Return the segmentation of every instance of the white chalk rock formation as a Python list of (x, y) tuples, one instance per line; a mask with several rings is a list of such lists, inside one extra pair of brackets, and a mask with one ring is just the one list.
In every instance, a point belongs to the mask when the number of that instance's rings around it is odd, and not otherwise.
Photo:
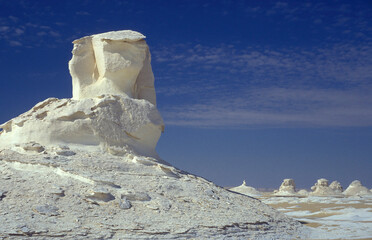
[(151, 66), (151, 57), (148, 46), (145, 41), (145, 36), (137, 32), (126, 30), (125, 31), (109, 32), (85, 37), (74, 41), (73, 56), (69, 63), (69, 67), (72, 78), (73, 86), (73, 99), (79, 99), (95, 97), (105, 94), (120, 95), (125, 95), (131, 98), (138, 99), (145, 99), (156, 106), (156, 98), (154, 84), (154, 77)]
[(303, 228), (301, 224), (255, 199), (228, 191), (202, 178), (178, 170), (157, 157), (155, 147), (163, 128), (163, 122), (155, 104), (154, 78), (151, 70), (149, 50), (142, 34), (131, 31), (120, 31), (90, 36), (74, 41), (73, 59), (68, 63), (73, 80), (73, 99), (62, 99), (50, 98), (38, 104), (29, 111), (1, 125), (0, 146), (0, 238), (11, 239), (16, 236), (20, 238), (45, 239), (54, 238), (79, 239), (232, 239), (292, 239), (303, 235)]
[(309, 193), (306, 189), (302, 189), (298, 191), (297, 194), (299, 196), (304, 197), (309, 196)]
[(328, 186), (335, 191), (337, 193), (341, 193), (343, 192), (343, 188), (340, 182), (336, 181), (334, 181)]
[(278, 191), (277, 192), (276, 190), (274, 194), (278, 196), (291, 196), (296, 195), (295, 184), (294, 180), (292, 179), (284, 179)]
[(15, 146), (34, 142), (49, 146), (57, 146), (61, 145), (68, 146), (72, 149), (80, 149), (97, 147), (104, 150), (111, 147), (129, 148), (143, 155), (156, 157), (155, 147), (164, 127), (163, 121), (156, 107), (154, 83), (154, 77), (151, 69), (149, 49), (142, 34), (131, 31), (119, 31), (90, 36), (74, 41), (73, 57), (69, 63), (69, 67), (73, 82), (73, 99), (62, 99), (50, 98), (38, 104), (29, 111), (5, 123), (0, 126), (3, 130), (0, 134), (0, 148), (11, 148)]
[(340, 194), (340, 193), (335, 191), (335, 190), (330, 187), (327, 179), (321, 178), (323, 179), (318, 179), (314, 186), (311, 187), (312, 193), (311, 191), (310, 195), (315, 196), (339, 196)]
[(143, 100), (132, 99), (118, 95), (102, 95), (102, 96), (80, 100), (50, 98), (38, 104), (29, 111), (13, 119), (2, 125), (3, 131), (0, 136), (0, 148), (12, 148), (32, 142), (35, 142), (45, 146), (67, 146), (72, 149), (84, 149), (97, 147), (97, 149), (106, 149), (112, 147), (129, 148), (143, 155), (152, 156), (156, 156), (155, 148), (163, 127), (163, 122), (161, 117), (155, 106), (147, 101)]
[(253, 187), (249, 186), (247, 186), (245, 180), (244, 180), (242, 184), (242, 185), (228, 189), (231, 191), (243, 194), (248, 196), (255, 197), (261, 196), (262, 194), (257, 190)]
[(370, 195), (372, 194), (368, 189), (367, 187), (363, 186), (359, 180), (354, 180), (343, 193), (344, 195), (351, 196), (357, 196)]

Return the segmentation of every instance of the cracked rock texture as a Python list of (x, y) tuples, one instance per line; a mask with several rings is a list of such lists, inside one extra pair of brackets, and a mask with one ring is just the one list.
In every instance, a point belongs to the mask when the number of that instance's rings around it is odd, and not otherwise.
[(0, 155), (0, 238), (29, 237), (40, 239), (54, 237), (63, 237), (69, 239), (169, 239), (176, 238), (221, 239), (230, 237), (237, 239), (275, 239), (290, 239), (303, 236), (301, 224), (266, 205), (257, 199), (227, 191), (202, 178), (181, 171), (156, 159), (126, 152), (123, 156), (116, 156), (105, 153), (79, 152), (70, 156), (62, 156), (57, 153), (60, 149), (50, 149), (46, 147), (42, 153), (32, 152), (21, 153), (10, 150), (1, 150)]
[(119, 31), (89, 36), (74, 41), (73, 56), (69, 64), (73, 85), (73, 99), (48, 98), (25, 113), (0, 125), (0, 239), (48, 239), (52, 238), (77, 239), (183, 239), (187, 238), (202, 239), (289, 239), (305, 237), (306, 229), (298, 222), (273, 209), (256, 199), (226, 190), (204, 179), (177, 169), (159, 158), (154, 149), (164, 128), (163, 121), (156, 107), (154, 80), (150, 63), (150, 52), (142, 34), (132, 31)]
[[(67, 145), (72, 149), (89, 149), (115, 147), (122, 147), (127, 146), (144, 155), (156, 157), (155, 147), (164, 127), (162, 119), (155, 105), (143, 99), (134, 99), (118, 95), (103, 95), (98, 97), (79, 100), (50, 98), (39, 103), (27, 112), (11, 120), (0, 126), (4, 129), (0, 134), (1, 139), (0, 148), (11, 148), (17, 145), (22, 145), (24, 150), (32, 150), (38, 152), (43, 150), (42, 145), (53, 146)], [(60, 155), (72, 154), (62, 149)]]

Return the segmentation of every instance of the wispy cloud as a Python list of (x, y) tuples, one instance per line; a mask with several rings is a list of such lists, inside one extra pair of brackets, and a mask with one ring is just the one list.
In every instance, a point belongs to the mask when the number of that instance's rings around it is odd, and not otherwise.
[(237, 127), (268, 126), (281, 127), (302, 126), (308, 127), (331, 126), (372, 126), (372, 99), (370, 95), (372, 88), (372, 44), (367, 43), (353, 43), (346, 42), (308, 49), (293, 48), (281, 49), (265, 49), (258, 46), (240, 49), (236, 45), (204, 46), (200, 45), (180, 44), (153, 51), (153, 60), (163, 66), (166, 71), (158, 73), (157, 88), (159, 97), (162, 102), (161, 110), (167, 125), (178, 125), (198, 127)]
[(195, 73), (198, 74), (197, 78), (210, 78), (206, 81), (212, 81), (216, 78), (226, 78), (226, 85), (230, 84), (235, 80), (244, 84), (255, 82), (257, 84), (273, 84), (278, 86), (289, 85), (322, 85), (337, 84), (343, 87), (346, 85), (360, 85), (370, 83), (372, 79), (372, 44), (368, 43), (356, 44), (346, 43), (323, 47), (316, 47), (308, 49), (293, 48), (283, 49), (265, 49), (259, 46), (240, 49), (236, 46), (232, 45), (222, 45), (215, 47), (198, 45), (192, 46), (186, 44), (181, 46), (177, 45), (172, 47), (168, 46), (162, 49), (153, 51), (153, 60), (163, 65), (168, 65), (167, 72), (162, 72), (161, 77), (172, 75), (180, 78), (178, 73), (182, 73), (183, 77), (187, 77), (192, 78)]
[(309, 90), (297, 89), (270, 88), (268, 89), (255, 89), (244, 93), (238, 91), (229, 98), (215, 98), (203, 103), (184, 105), (166, 109), (161, 109), (167, 125), (171, 125), (214, 128), (222, 127), (243, 128), (255, 127), (259, 126), (266, 127), (317, 127), (364, 126), (372, 126), (372, 100), (369, 95), (368, 91), (350, 90), (346, 91), (336, 90), (310, 89)]
[(10, 46), (22, 46), (22, 43), (18, 41), (12, 40), (9, 41)]

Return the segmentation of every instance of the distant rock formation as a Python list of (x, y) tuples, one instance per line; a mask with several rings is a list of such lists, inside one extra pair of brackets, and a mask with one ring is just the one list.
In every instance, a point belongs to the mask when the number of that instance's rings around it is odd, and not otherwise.
[(351, 196), (355, 196), (360, 195), (358, 196), (368, 195), (372, 195), (372, 193), (364, 186), (363, 186), (359, 180), (354, 180), (343, 193), (344, 195)]
[(328, 181), (327, 179), (321, 178), (323, 179), (318, 179), (314, 186), (311, 187), (312, 193), (311, 191), (310, 195), (317, 196), (337, 196), (341, 194), (337, 192), (329, 186)]
[(341, 193), (343, 192), (343, 188), (340, 183), (341, 182), (335, 181), (334, 181), (328, 186), (335, 191), (337, 193)]
[(294, 180), (292, 179), (284, 179), (279, 189), (279, 190), (274, 192), (275, 195), (286, 196), (291, 196), (296, 195), (295, 184)]
[(244, 180), (242, 184), (242, 185), (228, 189), (230, 190), (239, 193), (249, 196), (254, 197), (260, 196), (263, 194), (259, 192), (259, 191), (252, 187), (246, 185), (246, 181)]
[(309, 193), (306, 189), (302, 189), (298, 191), (297, 194), (299, 196), (304, 197), (309, 196)]
[(62, 99), (50, 98), (36, 105), (29, 111), (1, 125), (0, 148), (0, 238), (10, 239), (17, 238), (47, 239), (54, 238), (77, 239), (281, 239), (293, 239), (304, 234), (304, 227), (298, 222), (273, 209), (256, 199), (228, 191), (204, 179), (177, 169), (160, 159), (155, 152), (155, 146), (165, 126), (156, 107), (153, 77), (150, 62), (150, 52), (142, 34), (131, 31), (119, 31), (90, 36), (74, 41), (73, 57), (69, 64), (73, 85), (73, 99)]

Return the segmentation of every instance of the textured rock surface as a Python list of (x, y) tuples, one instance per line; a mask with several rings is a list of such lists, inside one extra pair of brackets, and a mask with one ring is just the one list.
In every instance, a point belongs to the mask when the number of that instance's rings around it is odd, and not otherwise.
[(74, 41), (73, 57), (69, 64), (73, 82), (73, 99), (62, 99), (50, 98), (38, 104), (29, 111), (1, 125), (0, 142), (0, 238), (25, 238), (44, 239), (55, 238), (76, 239), (167, 239), (178, 238), (217, 239), (233, 238), (238, 239), (291, 239), (299, 237), (306, 238), (305, 229), (300, 223), (253, 198), (228, 191), (204, 179), (178, 170), (159, 158), (154, 149), (164, 127), (155, 103), (154, 79), (150, 63), (150, 54), (143, 35), (132, 31), (119, 31), (90, 36)]
[(242, 185), (228, 189), (231, 191), (243, 194), (249, 196), (255, 197), (263, 195), (260, 192), (254, 188), (250, 186), (247, 186), (245, 181), (243, 181)]
[(306, 189), (302, 189), (298, 191), (297, 194), (299, 196), (305, 197), (309, 195), (309, 193)]
[(73, 99), (61, 99), (51, 98), (39, 103), (29, 111), (1, 125), (1, 135), (0, 148), (11, 148), (17, 145), (24, 145), (24, 148), (32, 148), (36, 151), (42, 150), (31, 144), (35, 143), (49, 146), (67, 145), (72, 149), (82, 149), (98, 147), (106, 151), (108, 147), (127, 147), (144, 155), (156, 157), (155, 147), (164, 127), (163, 121), (156, 107), (156, 101), (154, 85), (154, 78), (150, 63), (151, 59), (149, 49), (142, 34), (133, 31), (125, 30), (94, 35), (82, 38), (74, 41), (73, 56), (69, 64), (73, 85)]
[(0, 134), (0, 148), (13, 148), (22, 145), (24, 150), (32, 148), (37, 152), (43, 149), (34, 144), (40, 144), (48, 146), (68, 145), (72, 149), (88, 149), (97, 148), (106, 149), (112, 147), (128, 147), (144, 155), (152, 156), (156, 156), (155, 148), (164, 126), (161, 116), (154, 105), (145, 100), (132, 99), (119, 95), (102, 95), (102, 96), (80, 100), (50, 98), (38, 104), (29, 111), (15, 118), (0, 126), (4, 130)]
[(125, 95), (131, 98), (140, 99), (146, 99), (156, 106), (156, 99), (154, 85), (154, 78), (151, 66), (151, 57), (148, 46), (145, 41), (145, 36), (137, 32), (127, 30), (122, 31), (110, 32), (85, 37), (74, 41), (73, 56), (69, 63), (69, 67), (73, 82), (73, 99), (80, 99), (94, 97), (104, 94)]
[(58, 149), (50, 149), (46, 147), (41, 154), (31, 150), (23, 154), (6, 149), (0, 152), (0, 184), (1, 188), (0, 207), (0, 237), (28, 236), (37, 239), (55, 237), (62, 237), (70, 239), (146, 239), (150, 238), (161, 239), (182, 238), (215, 239), (231, 238), (236, 239), (292, 239), (298, 236), (305, 238), (301, 224), (257, 200), (246, 196), (230, 192), (201, 178), (178, 170), (153, 158), (127, 153), (122, 156), (115, 156), (105, 153), (80, 151), (70, 157), (57, 154)]
[(338, 193), (342, 193), (343, 192), (343, 188), (340, 182), (336, 181), (333, 181), (329, 186), (330, 188), (334, 190), (334, 191)]
[(367, 187), (363, 186), (359, 180), (354, 180), (343, 193), (346, 195), (350, 196), (361, 195), (370, 195), (372, 194), (368, 189)]
[(327, 179), (321, 178), (323, 179), (318, 179), (314, 186), (311, 187), (312, 193), (311, 191), (310, 195), (317, 196), (336, 196), (341, 195), (341, 194), (330, 187)]
[(296, 195), (295, 184), (294, 180), (292, 179), (284, 179), (278, 191), (274, 193), (276, 194), (274, 195), (281, 195), (285, 196)]

